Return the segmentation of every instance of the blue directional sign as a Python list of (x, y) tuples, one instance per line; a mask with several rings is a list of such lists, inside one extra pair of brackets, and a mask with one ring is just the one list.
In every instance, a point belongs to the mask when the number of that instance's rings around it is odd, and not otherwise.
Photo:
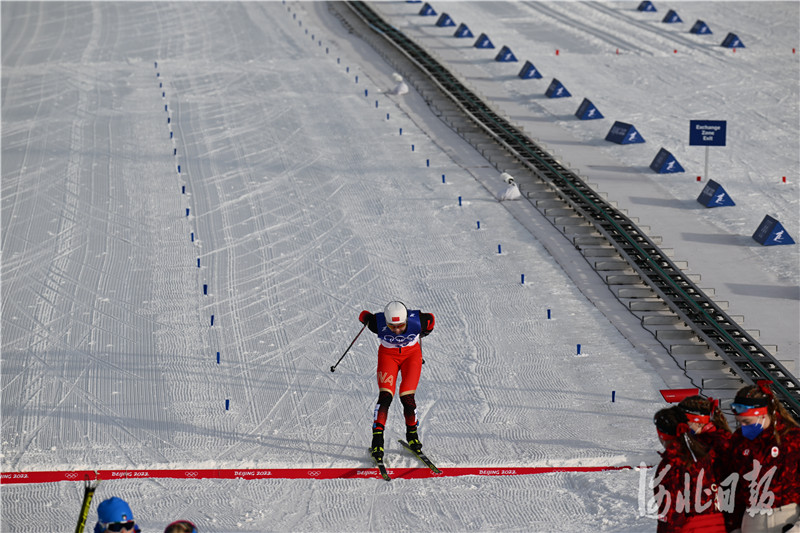
[(726, 121), (714, 120), (690, 120), (690, 146), (726, 146)]
[(710, 208), (722, 206), (735, 206), (735, 202), (730, 197), (730, 196), (721, 185), (713, 180), (709, 180), (708, 184), (703, 189), (697, 200), (700, 203), (706, 207)]
[(777, 245), (791, 245), (796, 243), (786, 231), (779, 221), (768, 215), (766, 215), (757, 229), (752, 238), (761, 244), (766, 246)]

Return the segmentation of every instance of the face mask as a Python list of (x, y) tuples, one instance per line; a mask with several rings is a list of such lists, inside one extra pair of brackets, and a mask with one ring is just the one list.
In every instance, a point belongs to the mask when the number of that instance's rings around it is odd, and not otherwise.
[(762, 433), (763, 429), (762, 424), (758, 423), (753, 423), (755, 424), (741, 425), (742, 435), (747, 439), (752, 441)]

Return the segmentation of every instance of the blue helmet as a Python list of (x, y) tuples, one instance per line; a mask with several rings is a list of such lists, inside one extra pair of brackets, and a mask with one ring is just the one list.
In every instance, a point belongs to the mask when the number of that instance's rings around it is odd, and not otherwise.
[(95, 533), (101, 533), (107, 529), (108, 524), (133, 521), (134, 519), (132, 511), (127, 502), (117, 497), (112, 497), (100, 503), (97, 508), (98, 516), (98, 520), (94, 528)]

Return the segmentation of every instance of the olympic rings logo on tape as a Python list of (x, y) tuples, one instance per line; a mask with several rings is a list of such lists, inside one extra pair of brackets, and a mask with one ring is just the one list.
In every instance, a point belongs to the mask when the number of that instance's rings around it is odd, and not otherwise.
[(401, 346), (405, 346), (413, 342), (417, 338), (417, 334), (412, 334), (410, 335), (385, 335), (381, 336), (381, 339), (388, 343), (397, 345)]

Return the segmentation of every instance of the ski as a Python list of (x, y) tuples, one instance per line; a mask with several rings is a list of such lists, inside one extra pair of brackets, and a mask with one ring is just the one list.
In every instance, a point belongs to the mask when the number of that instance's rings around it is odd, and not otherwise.
[[(386, 481), (390, 481), (393, 479), (389, 475), (385, 464), (382, 459), (378, 461), (370, 452), (370, 456), (377, 467), (382, 478)], [(372, 450), (367, 450), (370, 451)]]
[(421, 451), (418, 452), (411, 448), (409, 444), (405, 440), (398, 439), (398, 441), (404, 448), (412, 453), (433, 472), (439, 474), (443, 472)]

